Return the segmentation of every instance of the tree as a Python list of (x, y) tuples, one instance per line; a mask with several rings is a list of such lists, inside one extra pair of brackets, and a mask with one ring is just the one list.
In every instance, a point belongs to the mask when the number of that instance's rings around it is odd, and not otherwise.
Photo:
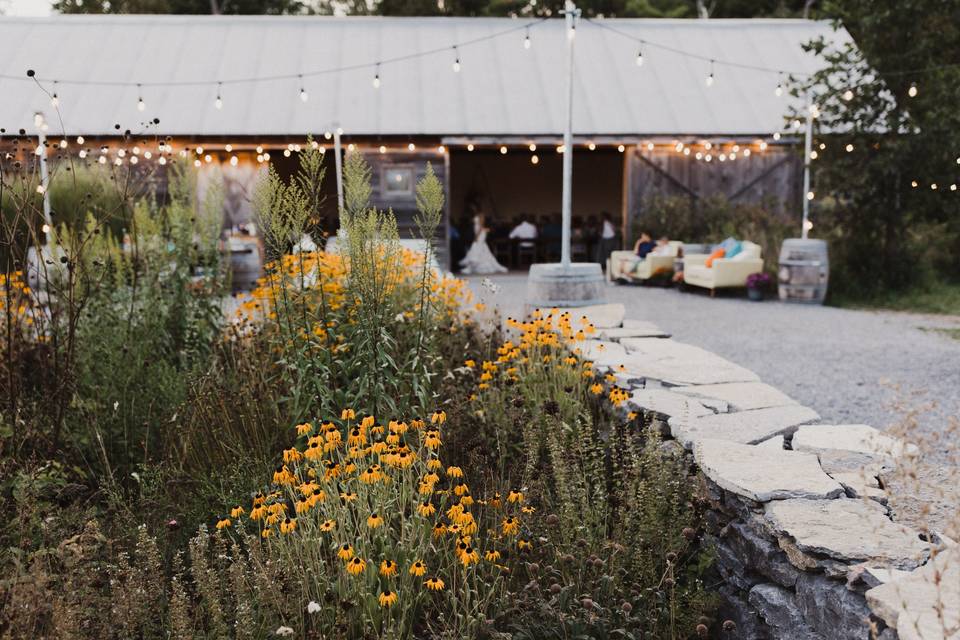
[(827, 63), (823, 70), (799, 86), (798, 94), (810, 90), (819, 110), (817, 126), (827, 147), (813, 165), (818, 205), (813, 212), (826, 233), (851, 295), (872, 295), (888, 289), (902, 289), (930, 278), (960, 278), (960, 191), (951, 191), (951, 185), (960, 190), (960, 112), (956, 108), (960, 94), (960, 3), (934, 3), (917, 0), (835, 0), (824, 9), (853, 36), (855, 43), (833, 51), (821, 40), (808, 46)]

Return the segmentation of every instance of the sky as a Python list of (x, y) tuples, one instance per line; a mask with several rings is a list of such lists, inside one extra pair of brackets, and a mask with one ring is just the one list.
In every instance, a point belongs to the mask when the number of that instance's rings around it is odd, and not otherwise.
[(44, 16), (51, 14), (50, 4), (50, 0), (0, 0), (0, 13), (9, 16)]

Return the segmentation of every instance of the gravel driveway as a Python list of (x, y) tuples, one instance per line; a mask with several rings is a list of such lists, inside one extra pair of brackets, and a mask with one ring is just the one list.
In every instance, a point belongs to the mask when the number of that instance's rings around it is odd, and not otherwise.
[[(765, 381), (819, 412), (824, 423), (866, 423), (883, 429), (899, 419), (890, 404), (917, 391), (923, 395), (907, 400), (912, 407), (935, 400), (937, 408), (920, 415), (921, 428), (941, 431), (948, 416), (960, 417), (960, 341), (938, 329), (960, 328), (960, 317), (922, 315), (897, 312), (863, 311), (773, 302), (753, 303), (743, 297), (721, 296), (712, 299), (704, 293), (641, 286), (607, 285), (607, 302), (625, 303), (628, 317), (653, 321), (678, 340), (702, 347), (756, 372)], [(489, 304), (497, 304), (503, 316), (521, 314), (526, 291), (526, 273), (489, 277), (499, 290), (495, 294), (481, 284), (483, 277), (468, 277), (474, 292)]]

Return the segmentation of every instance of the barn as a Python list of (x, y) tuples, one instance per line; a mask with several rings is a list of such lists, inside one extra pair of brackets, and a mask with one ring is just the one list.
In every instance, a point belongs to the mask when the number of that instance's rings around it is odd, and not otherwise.
[[(61, 158), (69, 154), (116, 164), (165, 165), (169, 156), (187, 156), (198, 166), (201, 184), (221, 178), (226, 186), (225, 229), (251, 221), (250, 191), (269, 161), (282, 173), (292, 173), (298, 152), (307, 144), (362, 152), (373, 166), (375, 205), (395, 211), (404, 234), (412, 227), (415, 182), (430, 162), (447, 187), (447, 211), (439, 250), (448, 263), (458, 230), (479, 210), (493, 229), (507, 229), (520, 215), (547, 226), (560, 212), (561, 149), (566, 113), (568, 32), (562, 19), (325, 17), (301, 16), (85, 16), (0, 19), (0, 124), (7, 137), (45, 135)], [(655, 194), (683, 194), (695, 199), (720, 194), (734, 200), (774, 202), (800, 217), (803, 130), (785, 116), (801, 103), (789, 93), (790, 78), (816, 71), (819, 61), (802, 46), (818, 37), (842, 46), (850, 35), (826, 22), (799, 20), (582, 19), (576, 27), (573, 85), (573, 214), (575, 222), (610, 212), (627, 240), (632, 221), (644, 216), (644, 203)], [(336, 227), (336, 183), (331, 178), (328, 219)]]

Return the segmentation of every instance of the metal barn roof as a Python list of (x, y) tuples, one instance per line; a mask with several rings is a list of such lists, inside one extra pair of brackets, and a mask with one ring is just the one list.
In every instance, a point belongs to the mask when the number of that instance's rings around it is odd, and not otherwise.
[[(53, 135), (62, 131), (48, 97), (25, 73), (33, 68), (45, 88), (58, 94), (65, 134), (113, 135), (115, 123), (139, 133), (148, 119), (159, 118), (161, 134), (202, 136), (293, 135), (324, 132), (337, 124), (349, 135), (529, 136), (563, 132), (566, 59), (562, 18), (530, 24), (531, 48), (523, 47), (526, 20), (503, 18), (411, 18), (273, 16), (142, 16), (65, 16), (0, 19), (0, 127), (32, 130), (35, 111), (44, 111)], [(800, 46), (821, 35), (838, 45), (849, 41), (849, 35), (826, 22), (798, 20), (677, 20), (607, 19), (600, 22), (622, 33), (582, 20), (577, 29), (574, 130), (577, 135), (758, 135), (781, 129), (790, 98), (775, 96), (778, 73), (723, 64), (730, 63), (801, 73), (814, 71), (820, 62)], [(381, 88), (373, 89), (374, 63), (440, 48), (438, 52), (380, 65)], [(636, 64), (639, 45), (621, 33), (645, 40), (642, 67)], [(711, 59), (715, 59), (713, 87), (705, 86)], [(460, 56), (461, 72), (453, 73), (454, 55)], [(196, 83), (176, 86), (150, 86), (164, 82)], [(213, 106), (219, 90), (223, 103), (220, 111)], [(671, 49), (697, 54), (706, 60), (678, 54)], [(306, 103), (299, 98), (301, 84), (309, 96)], [(136, 109), (141, 94), (147, 108)]]

